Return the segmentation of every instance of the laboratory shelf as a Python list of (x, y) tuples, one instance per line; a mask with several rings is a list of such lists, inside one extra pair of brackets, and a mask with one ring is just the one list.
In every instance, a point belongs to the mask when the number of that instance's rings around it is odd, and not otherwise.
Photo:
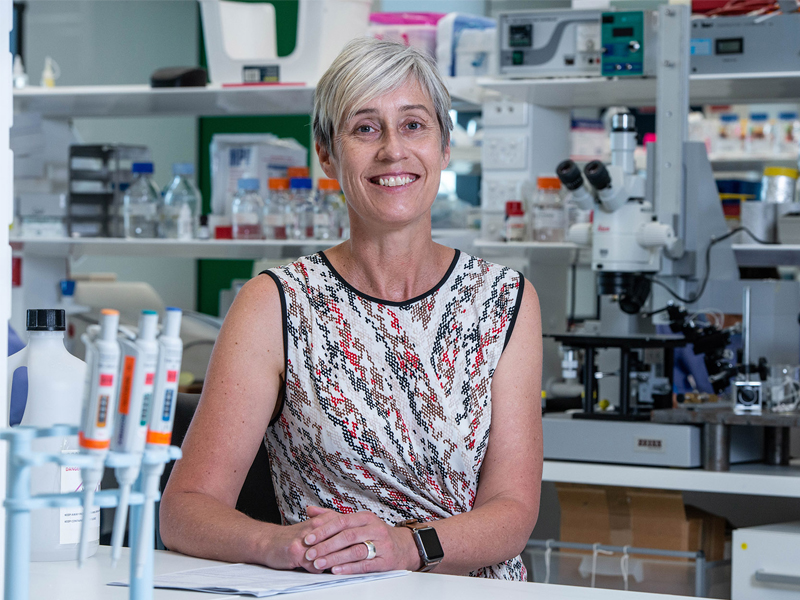
[[(601, 107), (623, 104), (629, 106), (651, 106), (656, 104), (656, 78), (619, 78), (585, 77), (586, 78), (512, 79), (478, 78), (478, 84), (516, 100), (546, 107), (558, 108), (581, 107)], [(733, 104), (760, 103), (772, 101), (800, 101), (800, 71), (794, 72), (771, 72), (730, 75), (690, 75), (690, 101), (694, 104)]]
[[(152, 88), (148, 85), (60, 86), (49, 88), (33, 86), (13, 91), (14, 113), (33, 112), (52, 118), (164, 116), (282, 115), (311, 114), (315, 87), (301, 84), (226, 86), (210, 85), (203, 87), (167, 88)], [(475, 78), (445, 78), (453, 100), (453, 109), (479, 113), (484, 98), (497, 93), (477, 87)]]
[(798, 161), (798, 155), (794, 154), (747, 155), (737, 156), (728, 156), (713, 154), (709, 154), (709, 160), (715, 172), (746, 171), (757, 171), (760, 173), (765, 167), (772, 166), (789, 167), (796, 168)]
[(777, 467), (760, 464), (732, 465), (730, 472), (712, 472), (699, 469), (688, 469), (615, 465), (608, 464), (544, 460), (543, 480), (552, 482), (633, 487), (701, 492), (783, 497), (800, 497), (800, 466)]
[(752, 267), (795, 266), (800, 266), (800, 244), (776, 244), (772, 245), (750, 244), (733, 244), (732, 246), (737, 262), (739, 266)]
[(136, 257), (158, 257), (208, 259), (253, 259), (295, 257), (326, 249), (338, 244), (341, 240), (308, 240), (302, 241), (284, 240), (184, 240), (150, 239), (93, 238), (10, 238), (13, 249), (22, 251), (26, 256), (45, 257), (117, 256)]
[[(161, 257), (203, 259), (235, 259), (292, 258), (324, 250), (341, 243), (341, 239), (329, 240), (203, 240), (92, 238), (10, 237), (11, 248), (27, 256), (55, 258), (62, 257), (78, 258), (88, 256)], [(433, 229), (432, 234), (433, 239), (445, 245), (456, 245), (468, 252), (477, 232), (465, 229)]]
[(175, 88), (152, 88), (147, 85), (113, 85), (109, 86), (68, 86), (51, 88), (31, 87), (13, 91), (14, 113), (30, 112), (51, 118), (165, 116), (267, 115), (309, 114), (312, 109), (314, 88), (302, 85), (222, 87), (218, 86)]

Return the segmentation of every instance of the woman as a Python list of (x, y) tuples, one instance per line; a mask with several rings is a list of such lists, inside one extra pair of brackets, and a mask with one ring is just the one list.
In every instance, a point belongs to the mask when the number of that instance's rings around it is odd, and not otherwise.
[[(540, 403), (541, 339), (538, 301), (532, 286), (519, 274), (432, 242), (430, 209), (449, 158), (450, 98), (430, 58), (401, 45), (364, 38), (350, 42), (318, 84), (313, 133), (321, 165), (327, 176), (339, 180), (347, 200), (352, 237), (338, 246), (254, 278), (239, 292), (217, 340), (199, 406), (161, 503), (162, 539), (170, 549), (203, 557), (314, 572), (353, 573), (402, 569), (525, 580), (520, 556), (538, 516), (542, 455)], [(234, 510), (239, 490), (261, 441), (265, 438), (284, 526), (257, 522)]]

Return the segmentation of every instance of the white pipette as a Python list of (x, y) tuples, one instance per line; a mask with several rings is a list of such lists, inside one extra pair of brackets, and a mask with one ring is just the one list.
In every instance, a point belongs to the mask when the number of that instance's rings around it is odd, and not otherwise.
[[(142, 311), (139, 322), (139, 334), (135, 342), (125, 338), (119, 339), (123, 354), (122, 377), (114, 433), (111, 443), (111, 449), (116, 452), (142, 455), (144, 450), (147, 426), (155, 379), (155, 373), (158, 357), (158, 346), (156, 339), (158, 316), (155, 311)], [(116, 468), (115, 473), (120, 489), (119, 501), (115, 515), (112, 536), (112, 566), (116, 566), (120, 555), (125, 528), (131, 488), (140, 473), (140, 462), (130, 466)]]
[[(180, 332), (182, 312), (179, 308), (168, 307), (165, 314), (162, 333), (158, 341), (159, 353), (152, 407), (147, 434), (147, 448), (155, 450), (168, 448), (171, 441), (183, 348)], [(135, 567), (136, 577), (141, 577), (148, 549), (144, 542), (147, 532), (154, 527), (154, 505), (165, 463), (159, 461), (154, 464), (145, 464), (143, 474), (145, 495), (140, 526)]]
[(96, 460), (92, 467), (82, 469), (84, 499), (79, 548), (79, 567), (83, 565), (88, 551), (88, 543), (90, 514), (94, 501), (95, 491), (103, 476), (103, 462), (109, 448), (116, 402), (120, 355), (120, 349), (116, 338), (119, 319), (119, 311), (104, 308), (101, 312), (99, 332), (95, 337), (85, 334), (82, 338), (86, 346), (86, 358), (87, 366), (81, 427), (79, 434), (79, 445), (82, 452), (94, 456)]

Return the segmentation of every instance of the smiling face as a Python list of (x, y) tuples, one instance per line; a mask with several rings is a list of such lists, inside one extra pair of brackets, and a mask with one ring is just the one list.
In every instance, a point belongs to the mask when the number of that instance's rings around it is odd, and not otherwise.
[(355, 216), (369, 226), (394, 229), (429, 219), (429, 211), (438, 191), (441, 170), (447, 166), (449, 159), (449, 147), (442, 153), (442, 138), (432, 101), (415, 80), (411, 79), (395, 90), (368, 102), (357, 110), (354, 116), (342, 124), (334, 140), (332, 155), (317, 143), (320, 163), (327, 176), (338, 179), (347, 199), (351, 215), (351, 228)]

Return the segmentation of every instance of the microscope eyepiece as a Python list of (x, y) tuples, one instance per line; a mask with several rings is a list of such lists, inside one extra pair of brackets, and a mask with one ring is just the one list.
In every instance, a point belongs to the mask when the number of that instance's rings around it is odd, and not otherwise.
[(556, 169), (556, 173), (561, 182), (568, 190), (573, 191), (579, 188), (583, 185), (583, 179), (579, 169), (575, 162), (569, 159), (568, 159), (561, 162)]
[(604, 163), (598, 160), (593, 160), (586, 165), (584, 169), (584, 173), (587, 179), (595, 189), (599, 191), (611, 186), (611, 179)]

